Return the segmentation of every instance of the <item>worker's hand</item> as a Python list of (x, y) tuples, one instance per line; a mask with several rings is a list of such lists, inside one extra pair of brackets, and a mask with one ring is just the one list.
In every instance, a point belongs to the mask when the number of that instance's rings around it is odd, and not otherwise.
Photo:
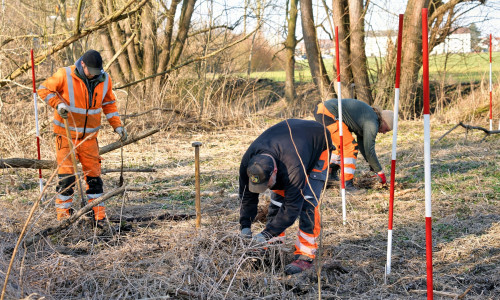
[(380, 179), (380, 181), (382, 184), (386, 184), (387, 180), (386, 181), (386, 177), (383, 171), (379, 172), (378, 171), (377, 175)]
[(115, 132), (120, 136), (120, 139), (123, 143), (123, 141), (127, 140), (128, 135), (126, 129), (122, 126), (115, 128)]
[(59, 103), (57, 106), (57, 111), (60, 116), (64, 119), (67, 119), (68, 117), (68, 113), (69, 109), (67, 105), (64, 103)]
[(267, 242), (267, 240), (265, 236), (261, 233), (260, 233), (256, 235), (252, 238), (253, 243), (258, 244), (263, 244)]
[(241, 231), (241, 237), (244, 238), (251, 239), (252, 237), (252, 235), (251, 228), (243, 228)]

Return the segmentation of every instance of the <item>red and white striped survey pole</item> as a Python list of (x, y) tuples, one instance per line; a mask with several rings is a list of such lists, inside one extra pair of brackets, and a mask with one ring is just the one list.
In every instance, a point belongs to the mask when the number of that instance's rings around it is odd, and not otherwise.
[(432, 254), (432, 234), (431, 183), (431, 170), (430, 147), (430, 119), (429, 74), (428, 31), (428, 8), (422, 8), (422, 40), (423, 62), (423, 89), (424, 111), (424, 163), (425, 185), (425, 213), (426, 235), (426, 246), (427, 292), (427, 299), (433, 299), (433, 287)]
[[(38, 121), (37, 97), (36, 88), (35, 73), (35, 69), (33, 49), (32, 48), (30, 52), (31, 56), (32, 74), (33, 90), (33, 96), (35, 115), (36, 130), (37, 150), (38, 160), (41, 160), (40, 143), (40, 137)], [(39, 171), (39, 178), (40, 192), (44, 191), (43, 190), (43, 184), (42, 173), (41, 168), (37, 171)]]
[[(489, 128), (491, 132), (493, 129), (493, 122), (492, 103), (492, 34), (490, 34), (489, 37), (489, 101), (490, 99), (489, 105), (490, 110), (489, 112), (489, 116), (490, 126)], [(499, 122), (499, 131), (500, 129), (500, 120)]]
[(336, 50), (336, 64), (337, 74), (338, 96), (338, 104), (339, 126), (338, 124), (339, 129), (340, 151), (340, 158), (341, 162), (340, 164), (341, 186), (342, 207), (343, 225), (347, 224), (346, 223), (346, 207), (345, 190), (344, 167), (344, 163), (343, 140), (343, 129), (342, 110), (342, 106), (341, 99), (342, 101), (341, 92), (340, 70), (339, 47), (338, 26), (335, 26)]
[(404, 15), (399, 13), (398, 43), (397, 44), (397, 59), (396, 70), (395, 91), (394, 108), (393, 127), (392, 156), (391, 165), (390, 194), (389, 207), (388, 228), (387, 251), (387, 259), (385, 273), (386, 275), (390, 274), (391, 270), (392, 242), (393, 217), (394, 195), (395, 178), (396, 160), (397, 133), (398, 125), (398, 113), (400, 90), (399, 91), (400, 79), (401, 53), (402, 41), (403, 21)]

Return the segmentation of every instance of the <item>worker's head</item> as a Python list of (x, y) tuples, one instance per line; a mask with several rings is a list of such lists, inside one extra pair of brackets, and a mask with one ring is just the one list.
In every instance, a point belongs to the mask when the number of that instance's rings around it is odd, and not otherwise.
[(97, 75), (100, 75), (103, 71), (102, 62), (102, 58), (99, 52), (95, 50), (89, 50), (83, 54), (81, 62), (86, 77), (90, 79)]
[(249, 178), (249, 188), (250, 192), (257, 193), (262, 193), (273, 186), (276, 182), (276, 178), (277, 168), (276, 163), (274, 159), (271, 155), (267, 154), (259, 154), (252, 157), (249, 162), (247, 169), (247, 174)]
[(377, 115), (379, 120), (379, 127), (378, 132), (384, 134), (392, 130), (393, 128), (393, 119), (394, 115), (393, 111), (389, 110), (381, 110), (377, 107), (373, 108)]

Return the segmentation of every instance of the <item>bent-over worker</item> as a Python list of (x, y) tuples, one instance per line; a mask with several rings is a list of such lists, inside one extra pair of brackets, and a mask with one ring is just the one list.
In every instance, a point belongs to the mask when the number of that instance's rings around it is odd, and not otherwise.
[(284, 237), (285, 230), (292, 225), (299, 217), (299, 229), (294, 261), (285, 267), (285, 273), (292, 274), (301, 272), (312, 267), (318, 245), (316, 241), (320, 232), (320, 218), (318, 212), (318, 205), (321, 192), (327, 178), (327, 172), (329, 161), (329, 152), (333, 147), (329, 136), (322, 125), (314, 121), (288, 119), (277, 124), (264, 131), (250, 146), (243, 156), (240, 167), (239, 194), (241, 200), (240, 217), (241, 232), (244, 237), (252, 237), (251, 226), (252, 222), (256, 216), (259, 199), (259, 194), (271, 188), (271, 202), (269, 206), (268, 219), (265, 229), (253, 238), (257, 243), (265, 243), (278, 236)]
[[(385, 110), (381, 111), (377, 108), (370, 106), (364, 102), (354, 99), (342, 99), (343, 139), (344, 165), (345, 187), (347, 191), (356, 192), (357, 188), (353, 184), (354, 172), (355, 174), (358, 149), (370, 166), (370, 170), (376, 173), (382, 184), (386, 184), (386, 177), (375, 150), (375, 140), (378, 132), (384, 134), (392, 130), (393, 126), (393, 112), (389, 110)], [(332, 162), (330, 180), (331, 182), (340, 180), (337, 175), (340, 168), (340, 145), (338, 111), (338, 99), (331, 99), (317, 105), (314, 115), (317, 122), (324, 124), (331, 134), (332, 140), (336, 149), (332, 156)], [(356, 134), (357, 140), (354, 138), (353, 133)]]

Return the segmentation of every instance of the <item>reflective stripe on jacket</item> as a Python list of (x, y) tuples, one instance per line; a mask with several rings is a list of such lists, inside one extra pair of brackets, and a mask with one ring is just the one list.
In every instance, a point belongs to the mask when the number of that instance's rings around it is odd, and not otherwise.
[[(75, 66), (61, 68), (51, 77), (41, 84), (38, 90), (38, 94), (46, 103), (54, 108), (54, 133), (62, 135), (66, 135), (63, 118), (57, 113), (57, 105), (64, 101), (68, 107), (69, 111), (68, 116), (68, 123), (72, 138), (83, 138), (89, 134), (96, 133), (99, 131), (101, 123), (101, 112), (104, 112), (109, 123), (114, 129), (122, 125), (119, 116), (115, 102), (115, 97), (112, 91), (112, 82), (110, 77), (106, 72), (98, 76), (104, 76), (104, 80), (98, 83), (93, 92), (91, 104), (89, 101), (89, 93), (86, 84), (75, 73)], [(57, 95), (58, 93), (63, 99), (63, 100)]]

